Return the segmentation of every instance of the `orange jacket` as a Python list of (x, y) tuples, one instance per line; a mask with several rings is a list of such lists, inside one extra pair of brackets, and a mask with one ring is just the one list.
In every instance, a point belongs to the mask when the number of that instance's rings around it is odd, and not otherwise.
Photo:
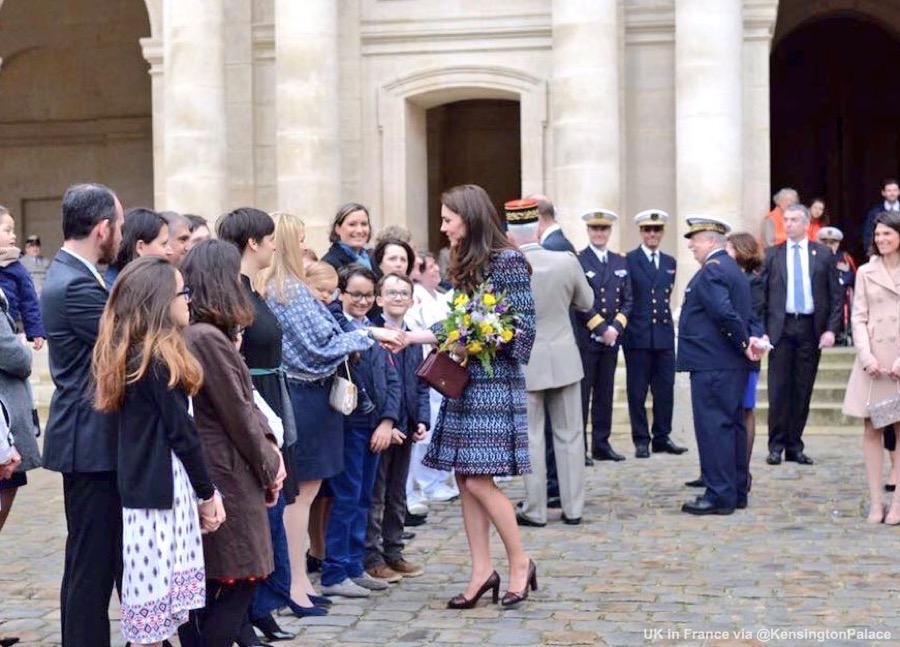
[(783, 213), (782, 209), (777, 206), (770, 211), (766, 217), (766, 219), (772, 222), (774, 226), (774, 238), (773, 245), (777, 245), (786, 241), (786, 234), (784, 226)]

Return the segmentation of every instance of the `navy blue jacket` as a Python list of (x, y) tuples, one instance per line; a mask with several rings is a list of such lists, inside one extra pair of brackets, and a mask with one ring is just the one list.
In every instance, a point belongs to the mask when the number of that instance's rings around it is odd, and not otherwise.
[[(576, 339), (582, 351), (587, 350), (599, 352), (618, 352), (624, 330), (631, 315), (633, 303), (631, 283), (624, 255), (608, 251), (606, 264), (601, 263), (592, 249), (588, 246), (577, 255), (594, 294), (594, 304), (587, 313), (576, 313), (576, 318), (580, 325), (576, 327)], [(602, 335), (610, 325), (618, 330), (619, 336), (615, 345), (611, 347), (592, 341), (591, 335)]]
[[(350, 361), (351, 378), (359, 391), (358, 406), (356, 410), (344, 419), (345, 428), (373, 430), (383, 419), (390, 419), (396, 424), (400, 423), (401, 391), (400, 380), (394, 359), (390, 353), (376, 343), (367, 350), (359, 353), (359, 359)], [(347, 319), (343, 312), (339, 301), (335, 300), (327, 307), (344, 331), (358, 330), (362, 324)], [(368, 414), (363, 414), (360, 410), (364, 390), (376, 408)]]
[[(412, 432), (419, 423), (424, 424), (427, 430), (430, 426), (430, 405), (428, 385), (415, 374), (423, 359), (421, 346), (415, 345), (408, 347), (397, 353), (392, 354), (399, 378), (401, 391), (400, 406), (400, 418), (396, 427), (405, 433)], [(375, 326), (384, 326), (385, 321), (382, 315), (375, 320)], [(404, 325), (404, 331), (409, 329)]]
[(7, 298), (8, 304), (8, 314), (15, 322), (21, 316), (26, 336), (30, 341), (37, 337), (46, 338), (41, 316), (39, 300), (30, 273), (19, 261), (15, 261), (5, 267), (0, 268), (0, 286)]
[(542, 248), (552, 251), (567, 251), (573, 254), (577, 254), (575, 247), (566, 237), (562, 230), (556, 230), (551, 232), (541, 244)]
[(749, 281), (737, 264), (722, 248), (711, 253), (686, 287), (679, 323), (679, 341), (677, 355), (677, 370), (694, 372), (713, 370), (749, 370), (753, 365), (744, 353), (749, 344), (749, 336), (760, 336), (762, 332), (761, 326), (752, 315), (752, 301)]
[(633, 305), (623, 343), (624, 349), (674, 349), (674, 327), (670, 304), (671, 294), (674, 286), (676, 271), (676, 259), (670, 255), (658, 252), (659, 269), (655, 268), (640, 246), (625, 256), (631, 282)]

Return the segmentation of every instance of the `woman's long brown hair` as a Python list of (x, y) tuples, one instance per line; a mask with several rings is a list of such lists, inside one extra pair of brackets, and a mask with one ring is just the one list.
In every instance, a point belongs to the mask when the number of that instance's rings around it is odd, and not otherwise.
[(241, 285), (240, 272), (241, 256), (236, 246), (223, 240), (213, 239), (202, 242), (193, 248), (182, 261), (181, 270), (184, 275), (186, 285), (190, 286), (192, 292), (191, 315), (191, 323), (205, 323), (215, 326), (231, 339), (236, 339), (238, 329), (250, 326), (254, 318), (253, 306)]
[(469, 293), (473, 292), (484, 280), (493, 255), (505, 249), (515, 249), (501, 228), (499, 216), (488, 195), (480, 186), (470, 184), (453, 187), (441, 195), (441, 201), (444, 206), (460, 216), (466, 227), (466, 235), (455, 247), (451, 248), (450, 265), (448, 271), (449, 280), (455, 287)]
[(176, 269), (165, 259), (147, 256), (135, 260), (128, 264), (117, 278), (100, 321), (98, 338), (93, 351), (93, 372), (95, 383), (95, 405), (99, 411), (111, 412), (120, 410), (123, 404), (126, 386), (141, 380), (154, 361), (166, 366), (169, 373), (169, 389), (181, 386), (189, 395), (196, 395), (202, 383), (203, 373), (200, 364), (188, 349), (181, 331), (170, 315), (170, 306), (176, 295)]

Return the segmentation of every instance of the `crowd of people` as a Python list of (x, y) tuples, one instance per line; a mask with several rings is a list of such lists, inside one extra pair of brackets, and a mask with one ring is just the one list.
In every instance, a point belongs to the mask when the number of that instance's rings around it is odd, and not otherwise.
[[(294, 637), (277, 623), (279, 615), (326, 616), (335, 598), (367, 597), (425, 572), (404, 554), (411, 527), (426, 521), (429, 502), (459, 498), (471, 559), (467, 588), (446, 603), (450, 609), (471, 609), (487, 593), (505, 609), (521, 605), (537, 587), (537, 566), (524, 547), (518, 526), (543, 527), (556, 507), (564, 524), (581, 525), (585, 501), (585, 469), (596, 461), (626, 460), (610, 443), (615, 372), (620, 351), (625, 357), (631, 434), (636, 459), (688, 452), (671, 438), (675, 372), (689, 372), (699, 460), (702, 494), (681, 508), (692, 515), (729, 514), (748, 506), (760, 360), (769, 352), (768, 464), (813, 464), (802, 441), (821, 350), (851, 337), (858, 351), (843, 410), (865, 420), (864, 449), (874, 521), (900, 525), (900, 494), (886, 511), (882, 503), (882, 446), (893, 449), (893, 427), (874, 428), (867, 407), (895, 395), (900, 374), (900, 217), (896, 181), (887, 181), (880, 210), (871, 218), (872, 256), (860, 267), (839, 247), (844, 234), (827, 223), (822, 199), (803, 206), (792, 189), (778, 191), (761, 240), (714, 217), (688, 217), (685, 237), (700, 267), (686, 287), (676, 334), (671, 302), (678, 267), (660, 247), (670, 215), (655, 208), (634, 215), (642, 244), (624, 255), (607, 247), (619, 214), (600, 208), (582, 214), (589, 245), (577, 252), (557, 222), (552, 200), (541, 194), (508, 201), (500, 215), (483, 189), (474, 185), (455, 186), (441, 196), (441, 229), (450, 244), (445, 273), (437, 256), (417, 249), (408, 230), (388, 226), (374, 238), (367, 207), (353, 202), (340, 206), (331, 224), (329, 249), (320, 258), (305, 244), (305, 225), (297, 214), (242, 207), (218, 218), (214, 230), (199, 216), (123, 207), (113, 190), (96, 183), (71, 186), (62, 201), (63, 247), (49, 263), (33, 235), (19, 253), (12, 213), (0, 207), (0, 529), (29, 470), (41, 466), (62, 473), (67, 535), (61, 594), (62, 644), (110, 644), (108, 603), (114, 587), (120, 592), (123, 635), (133, 645), (163, 645), (177, 632), (182, 645), (258, 645)], [(491, 333), (498, 320), (481, 316), (450, 330), (451, 311), (477, 293), (513, 318), (516, 327), (487, 356), (467, 325)], [(464, 364), (468, 382), (459, 397), (444, 397), (418, 376), (423, 358), (436, 347)], [(54, 386), (41, 457), (36, 439), (40, 426), (28, 380), (33, 356), (47, 342)], [(505, 578), (495, 570), (490, 548), (490, 526), (497, 530), (509, 563)], [(524, 475), (526, 497), (514, 507), (497, 481)]]

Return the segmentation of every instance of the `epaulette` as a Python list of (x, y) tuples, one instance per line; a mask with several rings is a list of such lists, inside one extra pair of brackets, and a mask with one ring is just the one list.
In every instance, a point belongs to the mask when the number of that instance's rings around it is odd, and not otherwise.
[(716, 264), (720, 264), (719, 260), (713, 259), (708, 261), (703, 265)]

